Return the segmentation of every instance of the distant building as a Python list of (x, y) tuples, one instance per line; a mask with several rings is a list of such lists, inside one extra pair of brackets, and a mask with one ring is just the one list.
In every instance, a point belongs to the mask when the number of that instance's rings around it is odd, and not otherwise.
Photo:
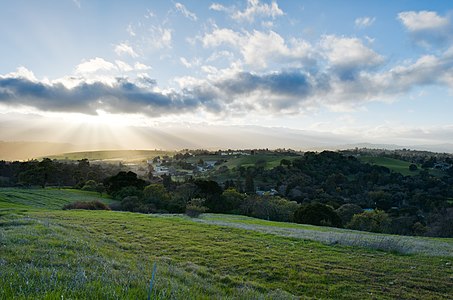
[(154, 170), (152, 173), (154, 176), (169, 175), (170, 175), (170, 171), (168, 167), (162, 166), (156, 166), (155, 165)]
[(271, 189), (267, 191), (263, 190), (256, 190), (256, 194), (260, 196), (273, 196), (278, 195), (278, 191), (274, 189)]
[(445, 162), (440, 162), (442, 163), (435, 163), (433, 167), (434, 169), (438, 169), (444, 171), (448, 170), (451, 166), (451, 165)]

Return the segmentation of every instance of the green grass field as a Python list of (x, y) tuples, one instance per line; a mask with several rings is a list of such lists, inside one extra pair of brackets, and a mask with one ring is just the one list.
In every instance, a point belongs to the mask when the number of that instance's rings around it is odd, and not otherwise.
[(231, 169), (235, 167), (239, 167), (242, 166), (247, 168), (249, 166), (254, 166), (256, 162), (262, 160), (266, 161), (266, 169), (271, 169), (279, 165), (282, 159), (286, 159), (291, 161), (297, 158), (297, 156), (287, 156), (275, 154), (255, 154), (257, 155), (241, 156), (234, 158), (227, 158), (228, 160), (225, 164), (221, 164), (226, 166)]
[[(0, 299), (147, 299), (154, 262), (157, 267), (152, 292), (153, 299), (407, 299), (450, 299), (453, 292), (453, 242), (449, 239), (424, 239), (427, 244), (442, 245), (444, 253), (426, 251), (422, 254), (403, 255), (394, 251), (376, 251), (373, 245), (349, 246), (342, 244), (337, 232), (345, 233), (341, 230), (294, 224), (271, 222), (238, 216), (206, 214), (200, 220), (178, 215), (151, 215), (106, 211), (60, 211), (61, 204), (74, 201), (77, 196), (92, 197), (96, 195), (64, 190), (34, 190), (0, 189)], [(332, 233), (337, 242), (311, 240), (307, 231), (316, 237), (318, 233)], [(361, 232), (360, 236), (372, 236)]]
[(419, 174), (419, 171), (421, 169), (421, 165), (417, 165), (417, 166), (419, 170), (411, 172), (408, 167), (412, 164), (410, 162), (384, 157), (363, 156), (358, 159), (363, 162), (386, 167), (395, 172), (401, 173), (402, 175), (407, 176), (415, 175)]

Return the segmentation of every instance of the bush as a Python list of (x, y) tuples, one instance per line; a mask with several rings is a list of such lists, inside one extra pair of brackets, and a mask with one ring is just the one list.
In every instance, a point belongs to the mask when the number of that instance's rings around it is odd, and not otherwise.
[(352, 218), (355, 214), (359, 214), (363, 212), (363, 209), (359, 206), (355, 204), (348, 203), (341, 206), (337, 209), (335, 211), (339, 216), (341, 219), (343, 224), (346, 224), (350, 222)]
[(88, 180), (88, 182), (87, 180), (82, 188), (82, 190), (87, 191), (96, 191), (97, 183), (93, 180)]
[(314, 204), (303, 205), (295, 212), (294, 217), (294, 221), (297, 223), (309, 224), (321, 226), (326, 226), (341, 227), (342, 223), (341, 219), (335, 211), (329, 206), (319, 203), (312, 203)]
[(203, 206), (205, 202), (205, 199), (203, 198), (193, 198), (193, 199), (189, 201), (186, 207), (186, 215), (193, 218), (199, 217), (199, 215), (207, 211), (208, 209), (207, 207)]
[(453, 237), (453, 208), (446, 208), (436, 213), (432, 213), (429, 218), (429, 228), (426, 234), (428, 236), (440, 237), (451, 238)]
[(63, 210), (79, 209), (92, 210), (112, 210), (105, 203), (95, 200), (97, 201), (93, 201), (85, 202), (79, 201), (68, 204), (63, 207)]
[(391, 222), (390, 218), (387, 213), (381, 210), (373, 210), (371, 211), (365, 211), (362, 213), (354, 215), (351, 221), (347, 226), (348, 228), (356, 230), (375, 232), (380, 233), (384, 233), (389, 231), (390, 222)]
[(278, 196), (263, 196), (251, 195), (244, 200), (241, 205), (239, 212), (242, 214), (253, 217), (263, 219), (274, 221), (289, 222), (293, 221), (295, 212), (300, 206), (297, 202), (288, 200)]
[(137, 197), (141, 199), (143, 196), (143, 192), (136, 187), (134, 186), (128, 186), (122, 188), (118, 191), (113, 194), (113, 196), (116, 200), (120, 200), (120, 201), (126, 197), (136, 196)]

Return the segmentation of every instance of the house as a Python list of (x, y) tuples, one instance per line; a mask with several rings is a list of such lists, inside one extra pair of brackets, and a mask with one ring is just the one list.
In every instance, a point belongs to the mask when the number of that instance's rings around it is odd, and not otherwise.
[(445, 162), (441, 162), (439, 163), (435, 163), (433, 167), (434, 169), (438, 169), (444, 171), (448, 170), (451, 166), (451, 165)]
[(155, 166), (154, 169), (153, 173), (152, 171), (153, 176), (170, 175), (170, 171), (168, 167), (162, 166)]
[(256, 194), (260, 196), (273, 196), (278, 195), (278, 191), (274, 189), (271, 189), (267, 191), (261, 190), (256, 190)]

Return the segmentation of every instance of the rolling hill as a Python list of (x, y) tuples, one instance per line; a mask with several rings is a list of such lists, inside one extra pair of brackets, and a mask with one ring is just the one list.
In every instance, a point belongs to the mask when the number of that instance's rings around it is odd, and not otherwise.
[[(93, 199), (96, 195), (71, 191), (0, 189), (0, 266), (0, 299), (18, 299), (105, 298), (120, 299), (129, 298), (142, 299), (150, 295), (157, 299), (297, 299), (301, 298), (360, 299), (368, 298), (391, 299), (448, 299), (453, 291), (452, 278), (453, 242), (449, 239), (439, 239), (403, 237), (398, 249), (390, 247), (400, 237), (388, 236), (377, 238), (371, 233), (356, 233), (347, 237), (341, 235), (352, 233), (338, 229), (266, 221), (237, 216), (208, 214), (199, 219), (193, 219), (180, 215), (152, 215), (107, 211), (65, 211), (58, 209), (61, 204), (74, 201), (77, 196)], [(415, 244), (426, 244), (425, 250), (410, 251)], [(321, 233), (335, 238), (328, 240), (316, 240)], [(344, 241), (355, 239), (357, 243), (349, 246)], [(379, 244), (359, 242), (367, 239)], [(150, 283), (155, 265), (154, 280)], [(403, 254), (405, 248), (411, 254)]]

